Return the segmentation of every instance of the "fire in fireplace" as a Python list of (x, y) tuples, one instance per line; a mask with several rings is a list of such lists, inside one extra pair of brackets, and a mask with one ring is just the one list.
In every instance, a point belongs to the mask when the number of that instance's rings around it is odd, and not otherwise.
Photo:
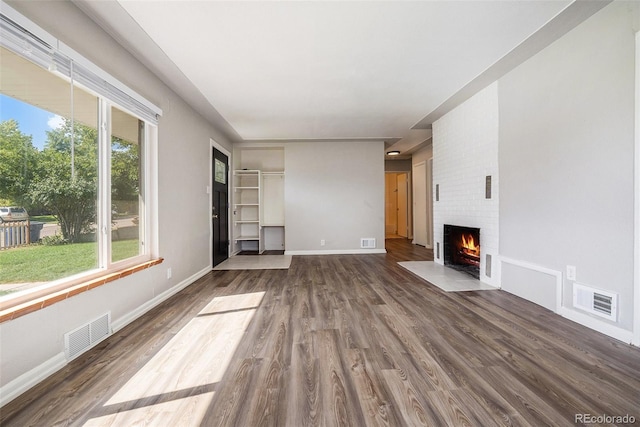
[(443, 244), (444, 264), (458, 270), (465, 272), (478, 279), (480, 274), (480, 228), (465, 227), (445, 224), (444, 229)]

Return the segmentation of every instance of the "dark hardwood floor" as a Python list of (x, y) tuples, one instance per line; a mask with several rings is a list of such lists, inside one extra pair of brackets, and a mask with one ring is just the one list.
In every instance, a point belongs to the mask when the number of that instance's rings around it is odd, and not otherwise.
[(575, 414), (620, 416), (630, 414), (640, 423), (640, 350), (582, 327), (533, 304), (502, 291), (445, 293), (398, 266), (396, 261), (432, 259), (432, 252), (401, 239), (387, 240), (387, 255), (312, 256), (294, 257), (290, 270), (214, 271), (97, 346), (42, 383), (1, 409), (1, 426), (105, 425), (212, 426), (420, 426), (576, 426)]

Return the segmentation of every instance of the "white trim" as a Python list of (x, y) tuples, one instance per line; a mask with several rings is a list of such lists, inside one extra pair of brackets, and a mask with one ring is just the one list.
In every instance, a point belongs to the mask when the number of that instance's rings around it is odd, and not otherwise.
[[(232, 153), (229, 151), (223, 146), (214, 140), (215, 139), (210, 138), (210, 143), (211, 147), (213, 147), (217, 149), (227, 156), (229, 158), (229, 162), (231, 166), (231, 164)], [(232, 169), (231, 167), (229, 168)]]
[(108, 271), (111, 267), (112, 259), (112, 225), (111, 176), (111, 137), (112, 133), (111, 122), (111, 108), (107, 100), (102, 97), (98, 97), (99, 104), (98, 115), (99, 122), (98, 135), (98, 205), (98, 228), (97, 232), (102, 236), (97, 238), (99, 248), (98, 255), (100, 267)]
[(555, 312), (558, 313), (563, 309), (563, 277), (562, 272), (527, 262), (500, 256), (499, 259), (500, 267), (499, 276), (497, 281), (499, 287), (502, 288), (501, 280), (502, 264), (505, 263), (539, 272), (545, 274), (555, 277), (556, 281), (556, 307)]
[[(215, 148), (224, 154), (228, 157), (228, 162), (227, 203), (228, 232), (229, 244), (228, 248), (229, 256), (232, 256), (231, 252), (232, 232), (232, 221), (228, 220), (231, 216), (231, 197), (233, 182), (231, 171), (232, 159), (232, 154), (228, 150), (210, 137), (209, 160), (209, 181), (207, 185), (209, 191), (208, 218), (212, 214), (213, 198), (213, 148)], [(209, 227), (210, 231), (209, 236), (209, 261), (210, 269), (213, 269), (213, 225), (212, 221), (209, 221)]]
[[(415, 193), (415, 178), (418, 174), (415, 174), (415, 169), (420, 166), (425, 165), (425, 187), (434, 184), (428, 182), (428, 167), (427, 160), (425, 160), (412, 165), (411, 170), (411, 189), (412, 227), (412, 231), (411, 244), (417, 245), (424, 246), (419, 243), (416, 242), (416, 232), (415, 234), (416, 226), (416, 210), (415, 206), (416, 202)], [(432, 234), (431, 245), (430, 249), (435, 249), (435, 244), (434, 239)], [(427, 242), (425, 243), (424, 247), (428, 248), (429, 238), (429, 230), (427, 230)], [(433, 229), (433, 208), (432, 210), (432, 231)], [(430, 191), (427, 191), (427, 195), (425, 195), (425, 199), (428, 195)], [(428, 221), (428, 217), (424, 219)], [(429, 203), (429, 200), (426, 201)], [(433, 200), (430, 202), (433, 203)], [(428, 215), (428, 212), (425, 214)]]
[(63, 352), (58, 354), (6, 384), (0, 388), (0, 407), (2, 407), (20, 395), (44, 380), (64, 367), (67, 363), (65, 353)]
[(426, 165), (427, 197), (427, 214), (428, 218), (427, 227), (427, 248), (433, 249), (435, 248), (434, 239), (434, 197), (433, 174), (433, 156), (425, 161)]
[(635, 215), (634, 224), (634, 303), (633, 344), (640, 347), (640, 32), (637, 32), (635, 38), (635, 142), (635, 158), (634, 173), (635, 177), (634, 184), (635, 189), (634, 194), (634, 211)]
[(209, 177), (208, 182), (206, 186), (208, 194), (207, 218), (209, 218), (209, 265), (210, 269), (213, 269), (213, 222), (211, 219), (213, 203), (213, 164), (214, 158), (213, 149), (215, 144), (214, 140), (210, 138), (209, 155)]
[(621, 328), (591, 316), (564, 307), (563, 306), (558, 314), (567, 319), (575, 322), (603, 334), (626, 343), (631, 343), (633, 336), (632, 332)]
[(387, 253), (385, 249), (348, 249), (346, 250), (294, 250), (290, 251), (286, 250), (285, 251), (284, 255), (339, 255), (362, 254), (383, 254)]
[(144, 167), (146, 168), (145, 175), (146, 182), (145, 197), (145, 211), (147, 224), (145, 228), (146, 236), (147, 249), (146, 253), (150, 255), (152, 259), (160, 258), (159, 233), (159, 220), (158, 216), (159, 208), (159, 176), (158, 172), (159, 168), (158, 150), (158, 126), (150, 123), (146, 122), (145, 135), (145, 144), (146, 154)]
[(190, 285), (211, 271), (211, 267), (206, 267), (169, 289), (143, 304), (127, 314), (121, 317), (112, 323), (112, 333), (115, 333), (166, 300)]

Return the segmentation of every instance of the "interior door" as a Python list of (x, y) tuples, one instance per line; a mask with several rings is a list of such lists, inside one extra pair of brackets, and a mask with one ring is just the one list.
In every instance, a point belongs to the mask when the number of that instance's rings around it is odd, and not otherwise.
[(428, 246), (428, 221), (427, 217), (428, 213), (427, 192), (427, 171), (426, 162), (417, 163), (413, 168), (413, 180), (414, 228), (414, 238), (413, 243), (424, 246)]
[(228, 157), (220, 151), (213, 147), (213, 181), (212, 185), (213, 191), (212, 204), (213, 242), (212, 240), (213, 252), (213, 265), (214, 267), (228, 258), (229, 252), (228, 221), (228, 198), (229, 178)]
[(408, 199), (407, 201), (408, 193), (408, 174), (404, 173), (398, 173), (397, 178), (397, 235), (404, 237), (408, 237)]
[(396, 235), (398, 230), (397, 229), (397, 183), (396, 174), (387, 172), (385, 175), (385, 233), (388, 235)]

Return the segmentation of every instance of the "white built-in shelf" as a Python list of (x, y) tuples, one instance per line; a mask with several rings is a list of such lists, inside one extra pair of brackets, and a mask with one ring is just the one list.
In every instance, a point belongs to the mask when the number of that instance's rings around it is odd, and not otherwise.
[(254, 241), (259, 240), (259, 236), (255, 235), (257, 236), (240, 236), (235, 238), (236, 241)]
[(273, 249), (284, 248), (284, 170), (285, 164), (284, 147), (249, 147), (239, 146), (234, 148), (234, 158), (232, 202), (234, 209), (234, 218), (239, 221), (232, 222), (234, 240), (237, 241), (233, 248), (234, 251), (257, 251), (261, 253), (266, 249)]
[[(260, 214), (261, 206), (261, 172), (257, 170), (245, 170), (243, 169), (234, 171), (234, 203), (235, 209), (234, 216), (239, 219), (233, 221), (234, 225), (234, 240), (238, 242), (252, 242), (247, 244), (247, 249), (254, 246), (257, 250), (260, 246), (261, 234)], [(240, 246), (241, 250), (245, 245)]]

